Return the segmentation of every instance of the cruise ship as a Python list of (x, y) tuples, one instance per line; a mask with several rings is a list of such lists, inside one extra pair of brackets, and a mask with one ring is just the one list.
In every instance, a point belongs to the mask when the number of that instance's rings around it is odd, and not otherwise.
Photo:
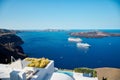
[(76, 47), (88, 48), (91, 46), (87, 43), (80, 43), (80, 42), (76, 44), (78, 46)]
[(78, 38), (69, 37), (68, 40), (68, 41), (73, 42), (82, 42), (82, 39)]

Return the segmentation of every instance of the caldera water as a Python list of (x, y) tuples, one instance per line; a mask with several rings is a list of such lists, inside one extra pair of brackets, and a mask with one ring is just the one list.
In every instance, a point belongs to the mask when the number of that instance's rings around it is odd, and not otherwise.
[[(16, 34), (19, 36), (23, 39), (24, 43), (22, 46), (24, 50), (25, 54), (26, 54), (30, 57), (34, 57), (39, 58), (43, 57), (48, 58), (55, 61), (55, 67), (67, 69), (73, 69), (79, 67), (87, 67), (91, 68), (106, 67), (111, 67), (120, 68), (120, 37), (113, 37), (95, 38), (81, 38), (83, 41), (83, 43), (87, 43), (91, 45), (89, 48), (80, 48), (76, 47), (76, 42), (70, 42), (69, 43), (68, 38), (72, 36), (69, 35), (70, 32), (83, 31), (90, 31), (88, 30), (68, 30), (70, 31), (65, 31), (51, 32), (39, 31), (41, 32), (30, 31), (18, 33)], [(101, 30), (99, 31), (109, 32), (120, 33), (120, 30)]]

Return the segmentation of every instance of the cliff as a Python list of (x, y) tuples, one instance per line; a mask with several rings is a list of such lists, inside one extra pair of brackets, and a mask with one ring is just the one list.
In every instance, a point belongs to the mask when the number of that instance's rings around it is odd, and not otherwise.
[(25, 55), (23, 50), (21, 46), (23, 43), (22, 39), (14, 33), (16, 33), (17, 32), (10, 30), (0, 29), (0, 63), (10, 63), (11, 61), (11, 56), (12, 56), (16, 59), (20, 58), (23, 59), (27, 56)]
[(97, 38), (110, 37), (120, 37), (120, 33), (110, 33), (97, 31), (92, 31), (94, 32), (71, 32), (70, 35), (73, 36), (81, 37), (90, 38)]

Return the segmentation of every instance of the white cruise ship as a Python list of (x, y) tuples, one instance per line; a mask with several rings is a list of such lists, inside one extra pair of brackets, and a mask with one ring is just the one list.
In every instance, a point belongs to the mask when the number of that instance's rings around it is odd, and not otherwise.
[(69, 36), (68, 41), (73, 42), (82, 42), (82, 39), (78, 38), (74, 38), (70, 37)]
[(80, 42), (76, 44), (78, 48), (79, 47), (86, 48), (90, 47), (91, 46), (87, 43), (80, 43)]

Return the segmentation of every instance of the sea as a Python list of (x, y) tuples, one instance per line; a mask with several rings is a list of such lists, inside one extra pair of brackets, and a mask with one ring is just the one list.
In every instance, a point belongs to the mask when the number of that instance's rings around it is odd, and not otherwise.
[[(21, 37), (24, 42), (24, 43), (22, 46), (24, 50), (25, 54), (26, 54), (30, 57), (40, 58), (43, 57), (47, 58), (51, 60), (54, 60), (55, 66), (55, 67), (63, 69), (72, 69), (80, 67), (96, 68), (103, 67), (109, 67), (120, 68), (120, 37), (113, 37), (95, 38), (80, 38), (82, 39), (82, 43), (87, 43), (91, 46), (87, 48), (81, 48), (76, 46), (77, 43), (76, 42), (72, 42), (68, 41), (68, 38), (73, 36), (70, 36), (69, 33), (72, 32), (80, 32), (91, 31), (95, 31), (93, 30), (67, 30), (63, 31), (56, 31), (51, 32), (43, 31), (26, 31), (19, 33), (16, 34)], [(114, 30), (97, 30), (100, 31), (115, 33), (120, 33), (120, 30), (116, 30), (118, 29)]]

